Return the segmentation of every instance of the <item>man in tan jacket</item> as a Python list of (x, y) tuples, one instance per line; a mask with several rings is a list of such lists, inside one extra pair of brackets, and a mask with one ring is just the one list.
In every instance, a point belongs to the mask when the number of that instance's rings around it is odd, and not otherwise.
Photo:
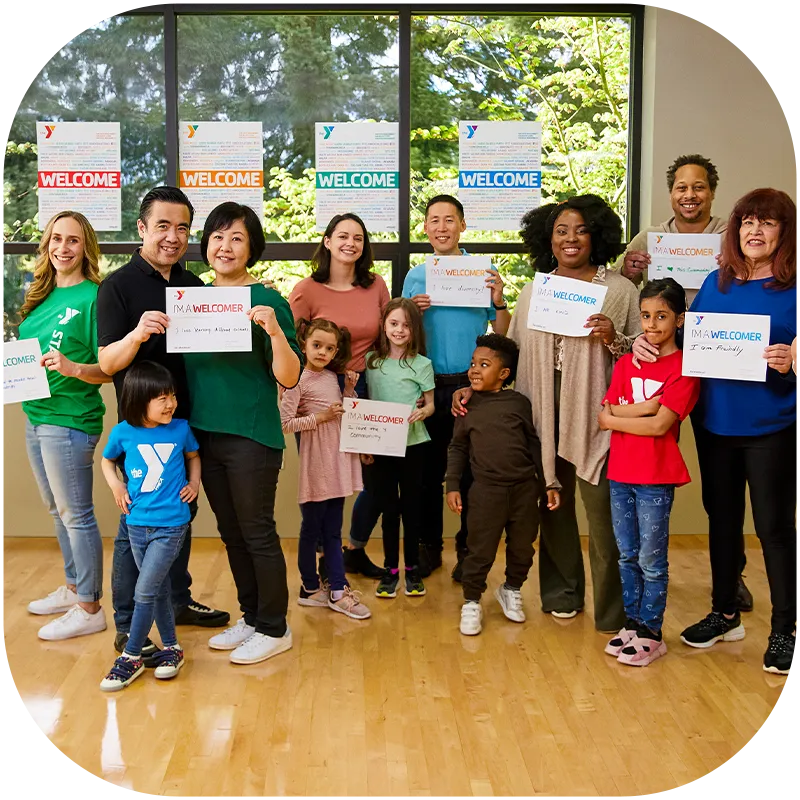
[[(727, 219), (711, 216), (712, 204), (718, 182), (717, 169), (711, 161), (698, 154), (679, 156), (668, 169), (666, 174), (673, 214), (667, 221), (640, 231), (631, 241), (625, 251), (615, 263), (613, 268), (637, 284), (647, 280), (647, 269), (651, 260), (647, 250), (647, 233), (658, 232), (700, 234), (723, 233), (727, 226)], [(687, 289), (687, 304), (692, 302), (698, 290)]]
[[(685, 233), (724, 233), (727, 227), (727, 219), (711, 215), (712, 205), (718, 183), (718, 173), (715, 164), (700, 154), (678, 156), (668, 169), (666, 174), (673, 216), (659, 225), (649, 227), (639, 232), (630, 242), (625, 251), (615, 263), (613, 268), (638, 285), (647, 280), (647, 269), (651, 261), (647, 248), (647, 233), (652, 232)], [(752, 611), (753, 605), (752, 595), (740, 575), (737, 593), (737, 603), (741, 611)], [(692, 422), (697, 446), (702, 447), (702, 432), (692, 416)], [(698, 290), (686, 289), (687, 304), (691, 305)]]

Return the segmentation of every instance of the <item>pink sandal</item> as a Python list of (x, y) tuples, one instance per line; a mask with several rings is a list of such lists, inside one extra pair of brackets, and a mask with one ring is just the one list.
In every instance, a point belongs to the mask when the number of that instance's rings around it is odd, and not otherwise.
[(637, 629), (623, 626), (617, 635), (608, 642), (604, 649), (605, 653), (617, 658), (622, 650), (636, 635)]
[(667, 650), (666, 644), (663, 640), (659, 642), (655, 640), (641, 637), (637, 635), (624, 647), (621, 650), (618, 656), (618, 662), (629, 665), (642, 667), (648, 665), (653, 661), (666, 654)]

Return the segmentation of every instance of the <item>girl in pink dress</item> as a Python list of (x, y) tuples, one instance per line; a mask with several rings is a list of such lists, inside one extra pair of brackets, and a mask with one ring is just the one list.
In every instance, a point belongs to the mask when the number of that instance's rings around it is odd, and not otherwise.
[[(345, 497), (362, 490), (361, 466), (357, 455), (339, 452), (340, 420), (344, 410), (337, 375), (351, 358), (350, 333), (327, 320), (318, 318), (310, 322), (304, 319), (297, 321), (297, 338), (305, 357), (305, 367), (298, 384), (284, 393), (281, 402), (281, 424), (284, 432), (300, 433), (300, 460), (298, 498), (302, 519), (298, 549), (298, 566), (302, 581), (298, 604), (306, 606), (325, 606), (355, 619), (366, 619), (372, 614), (348, 584), (345, 577), (341, 535)], [(330, 586), (321, 584), (317, 571), (316, 550), (317, 542), (322, 542)], [(345, 381), (345, 395), (354, 397), (358, 373), (347, 370)]]

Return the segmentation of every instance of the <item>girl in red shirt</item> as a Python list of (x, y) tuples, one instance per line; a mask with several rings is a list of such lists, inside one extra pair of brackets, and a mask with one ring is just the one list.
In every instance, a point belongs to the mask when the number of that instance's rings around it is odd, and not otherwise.
[(684, 289), (672, 278), (649, 281), (640, 293), (640, 312), (642, 328), (647, 341), (659, 347), (659, 358), (653, 363), (641, 363), (641, 369), (634, 368), (631, 354), (622, 357), (615, 367), (599, 418), (600, 429), (612, 431), (608, 467), (614, 532), (620, 554), (619, 562), (626, 619), (623, 629), (606, 645), (605, 652), (631, 666), (645, 666), (668, 651), (661, 632), (667, 595), (669, 518), (676, 487), (691, 481), (677, 443), (680, 423), (690, 413), (699, 396), (700, 379), (682, 376), (682, 352), (675, 340), (677, 330), (683, 325), (686, 303)]

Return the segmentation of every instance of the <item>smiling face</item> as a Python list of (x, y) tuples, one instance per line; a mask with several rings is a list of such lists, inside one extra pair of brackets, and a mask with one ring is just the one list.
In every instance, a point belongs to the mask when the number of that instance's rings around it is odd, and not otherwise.
[(742, 253), (746, 261), (751, 264), (760, 263), (771, 263), (775, 252), (780, 242), (781, 224), (777, 220), (771, 219), (759, 220), (754, 217), (744, 217), (741, 222), (739, 232), (739, 240)]
[(84, 237), (82, 228), (78, 221), (70, 217), (62, 217), (54, 223), (48, 247), (48, 255), (59, 279), (73, 276), (82, 270), (84, 257)]
[(387, 315), (384, 326), (384, 331), (390, 344), (400, 347), (404, 347), (410, 342), (411, 336), (411, 329), (408, 318), (405, 311), (401, 308), (396, 308)]
[(337, 224), (330, 237), (324, 237), (324, 246), (330, 250), (332, 260), (348, 266), (354, 266), (363, 253), (364, 245), (364, 233), (362, 228), (355, 220), (344, 219)]
[(428, 209), (424, 223), (424, 230), (434, 250), (437, 255), (460, 255), (459, 243), (461, 234), (466, 228), (465, 220), (460, 216), (457, 208), (449, 202), (436, 202)]
[(558, 216), (555, 222), (551, 239), (551, 249), (558, 263), (559, 270), (581, 270), (590, 264), (592, 247), (591, 235), (582, 215), (574, 209), (567, 209)]
[(483, 392), (495, 392), (501, 390), (504, 381), (509, 375), (509, 369), (505, 367), (498, 353), (488, 347), (477, 347), (473, 354), (468, 372), (471, 387), (474, 391)]
[(146, 413), (145, 427), (153, 427), (171, 422), (175, 411), (177, 408), (177, 399), (174, 393), (165, 393), (149, 401)]
[(707, 172), (704, 167), (694, 164), (689, 164), (681, 167), (675, 172), (675, 179), (670, 196), (672, 208), (677, 222), (695, 225), (707, 225), (711, 216), (711, 208), (715, 193), (710, 189)]
[(306, 357), (306, 366), (314, 371), (321, 371), (331, 362), (338, 352), (337, 341), (336, 337), (332, 332), (316, 329), (311, 334), (306, 340), (303, 351)]
[(209, 264), (218, 276), (230, 279), (241, 277), (246, 273), (248, 260), (250, 256), (250, 248), (249, 239), (244, 221), (240, 219), (233, 222), (229, 228), (212, 232), (209, 238), (207, 249), (207, 256)]
[(640, 303), (640, 317), (642, 330), (648, 343), (659, 347), (674, 340), (677, 329), (683, 325), (684, 319), (684, 314), (678, 315), (672, 310), (662, 296), (643, 298)]
[(147, 221), (137, 220), (138, 232), (142, 240), (141, 255), (150, 265), (157, 269), (168, 269), (183, 257), (187, 251), (190, 228), (190, 211), (184, 204), (155, 201), (150, 208)]

